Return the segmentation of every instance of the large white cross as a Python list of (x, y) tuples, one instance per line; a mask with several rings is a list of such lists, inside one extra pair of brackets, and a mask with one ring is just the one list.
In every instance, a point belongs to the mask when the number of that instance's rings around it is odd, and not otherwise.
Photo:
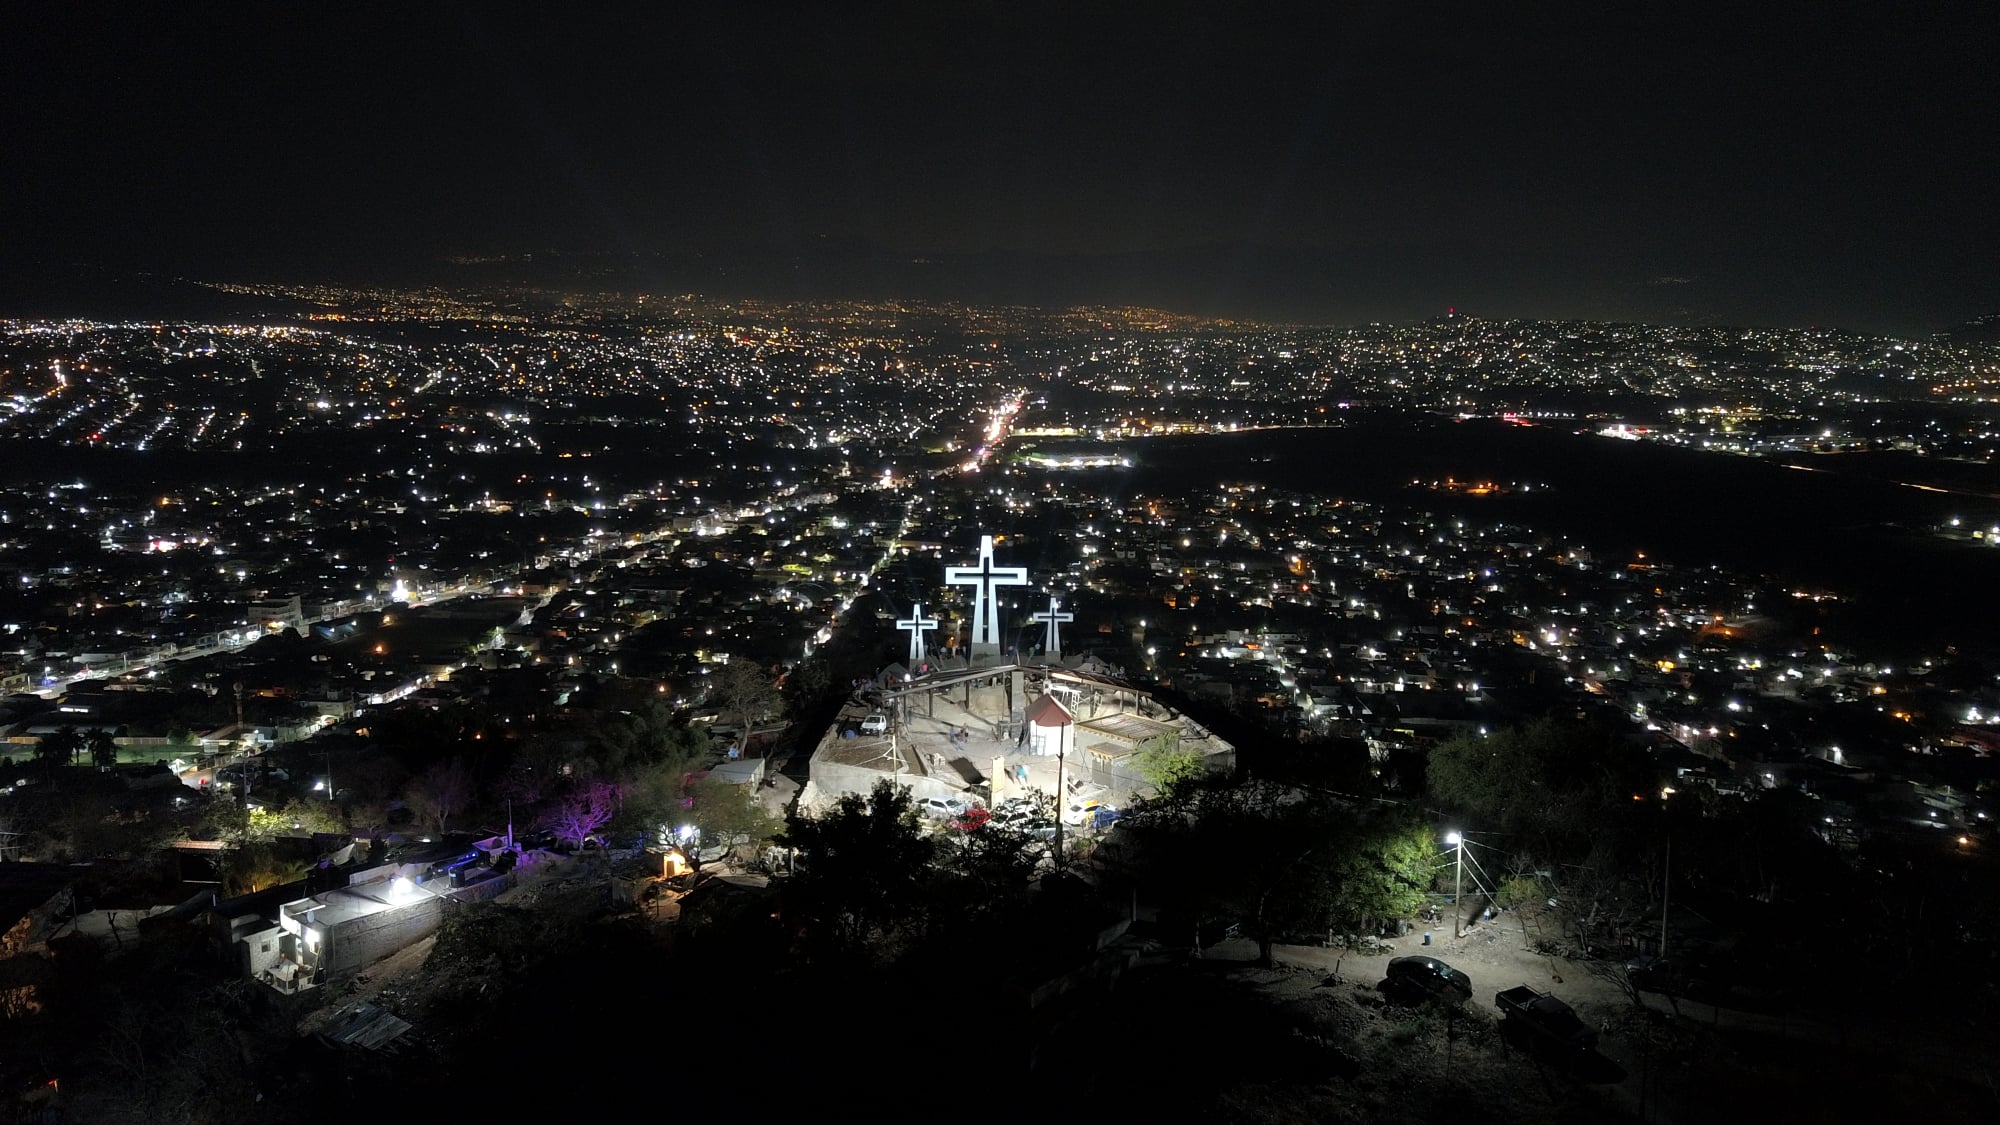
[(973, 626), (971, 640), (973, 644), (989, 646), (988, 651), (997, 651), (1000, 640), (998, 601), (994, 591), (997, 586), (1021, 586), (1029, 584), (1025, 567), (997, 568), (993, 565), (993, 537), (985, 534), (981, 539), (978, 566), (947, 567), (945, 577), (946, 584), (974, 587)]
[(898, 620), (896, 624), (897, 629), (911, 632), (909, 655), (907, 665), (914, 673), (925, 656), (924, 630), (936, 628), (939, 624), (938, 618), (923, 618), (921, 602), (913, 606), (911, 618)]
[(1061, 651), (1059, 624), (1074, 621), (1073, 613), (1059, 612), (1060, 605), (1057, 599), (1051, 594), (1048, 611), (1031, 614), (1031, 620), (1046, 623), (1044, 652), (1058, 655)]

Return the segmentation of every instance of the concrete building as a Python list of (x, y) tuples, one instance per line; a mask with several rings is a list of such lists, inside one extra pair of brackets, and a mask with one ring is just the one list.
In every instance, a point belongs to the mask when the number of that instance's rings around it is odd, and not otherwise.
[(460, 886), (455, 879), (428, 878), (429, 863), (390, 864), (358, 874), (348, 886), (287, 902), (278, 907), (275, 921), (260, 915), (247, 915), (231, 922), (230, 940), (245, 974), (287, 993), (310, 989), (340, 975), (355, 972), (434, 933), (451, 904), (491, 899), (515, 883), (511, 872)]

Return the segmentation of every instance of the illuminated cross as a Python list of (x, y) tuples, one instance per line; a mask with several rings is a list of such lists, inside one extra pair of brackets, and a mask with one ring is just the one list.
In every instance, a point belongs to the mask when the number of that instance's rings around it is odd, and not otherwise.
[(1028, 584), (1026, 568), (995, 568), (993, 557), (993, 536), (981, 536), (978, 566), (946, 567), (945, 580), (947, 584), (974, 587), (973, 624), (971, 638), (974, 655), (998, 655), (1000, 634), (998, 601), (994, 591), (997, 586), (1023, 586)]
[(925, 657), (924, 630), (936, 628), (939, 624), (938, 618), (923, 618), (921, 603), (917, 603), (913, 607), (911, 618), (896, 621), (897, 628), (911, 633), (908, 662), (906, 666), (915, 671)]
[(1059, 612), (1060, 605), (1057, 599), (1051, 594), (1048, 611), (1030, 615), (1032, 620), (1046, 623), (1044, 652), (1060, 658), (1061, 649), (1059, 627), (1061, 623), (1071, 622), (1075, 619), (1072, 613)]

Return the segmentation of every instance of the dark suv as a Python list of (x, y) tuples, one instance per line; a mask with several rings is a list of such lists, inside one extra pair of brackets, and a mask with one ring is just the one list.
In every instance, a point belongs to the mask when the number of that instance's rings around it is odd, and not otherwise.
[(1386, 976), (1379, 987), (1392, 1000), (1409, 1003), (1433, 1000), (1449, 1004), (1459, 1004), (1470, 998), (1473, 990), (1471, 980), (1467, 974), (1434, 957), (1416, 955), (1393, 958), (1388, 964)]
[(1718, 996), (1729, 991), (1726, 979), (1714, 967), (1701, 962), (1678, 958), (1670, 959), (1646, 958), (1627, 963), (1625, 970), (1628, 981), (1635, 990), (1701, 999)]

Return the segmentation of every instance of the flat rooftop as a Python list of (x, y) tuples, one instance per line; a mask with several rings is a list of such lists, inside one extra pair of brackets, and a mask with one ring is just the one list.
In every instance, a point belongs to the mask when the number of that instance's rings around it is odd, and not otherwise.
[(1077, 725), (1083, 730), (1092, 731), (1136, 744), (1163, 733), (1176, 732), (1180, 729), (1177, 724), (1163, 722), (1133, 713), (1120, 713), (1079, 721)]
[[(314, 918), (317, 923), (334, 927), (345, 922), (442, 896), (442, 892), (420, 885), (413, 885), (408, 891), (392, 892), (392, 880), (379, 880), (363, 884), (328, 891), (312, 897), (311, 901), (315, 903)], [(288, 909), (295, 904), (286, 904)]]

